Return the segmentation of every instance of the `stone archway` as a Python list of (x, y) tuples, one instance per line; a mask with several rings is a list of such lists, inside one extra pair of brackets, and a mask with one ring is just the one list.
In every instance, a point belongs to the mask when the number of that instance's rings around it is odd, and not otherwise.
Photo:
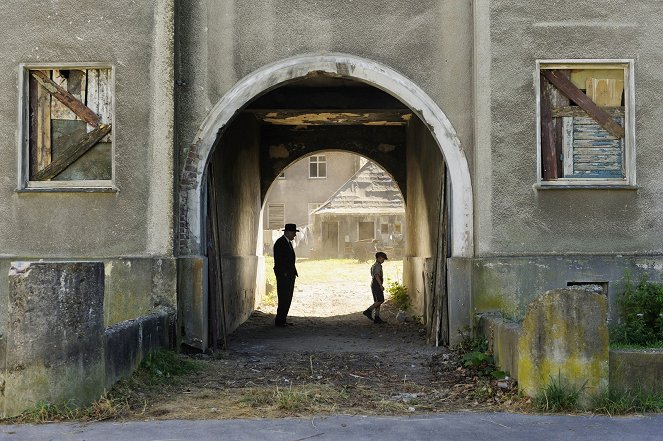
[(451, 182), (451, 257), (473, 257), (473, 213), (472, 190), (468, 164), (455, 131), (446, 116), (432, 99), (408, 78), (384, 65), (373, 61), (345, 54), (317, 54), (292, 57), (263, 67), (240, 80), (214, 107), (202, 125), (185, 159), (180, 178), (179, 205), (179, 256), (202, 254), (201, 201), (205, 169), (219, 133), (238, 111), (257, 96), (287, 81), (303, 77), (316, 72), (357, 80), (381, 89), (403, 102), (428, 126), (446, 162)]

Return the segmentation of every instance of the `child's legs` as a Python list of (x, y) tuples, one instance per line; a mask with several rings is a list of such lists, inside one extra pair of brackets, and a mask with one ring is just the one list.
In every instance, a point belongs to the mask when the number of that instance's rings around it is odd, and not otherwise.
[(375, 312), (375, 316), (377, 317), (379, 316), (380, 306), (384, 301), (384, 293), (379, 284), (374, 280), (371, 285), (371, 289), (373, 297), (374, 303), (368, 309)]

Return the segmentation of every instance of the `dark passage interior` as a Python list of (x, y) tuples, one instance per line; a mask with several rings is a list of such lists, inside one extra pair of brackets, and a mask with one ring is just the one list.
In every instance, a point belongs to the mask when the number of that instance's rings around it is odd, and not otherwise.
[(265, 275), (264, 240), (263, 209), (268, 190), (289, 165), (302, 158), (328, 151), (344, 151), (358, 154), (379, 165), (394, 179), (405, 203), (405, 225), (402, 253), (403, 265), (403, 283), (407, 286), (415, 314), (422, 317), (430, 343), (445, 344), (448, 340), (445, 265), (447, 253), (446, 177), (444, 159), (428, 128), (400, 101), (387, 93), (369, 85), (347, 79), (315, 74), (283, 85), (256, 98), (220, 131), (208, 166), (206, 215), (208, 270), (210, 347), (224, 346), (228, 340), (227, 336), (248, 318), (264, 294)]

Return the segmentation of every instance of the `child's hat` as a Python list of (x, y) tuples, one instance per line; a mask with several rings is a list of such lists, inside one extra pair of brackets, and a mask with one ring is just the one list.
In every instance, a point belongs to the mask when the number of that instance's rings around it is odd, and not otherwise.
[(375, 254), (375, 258), (382, 257), (386, 260), (388, 260), (386, 253), (382, 252), (378, 252)]

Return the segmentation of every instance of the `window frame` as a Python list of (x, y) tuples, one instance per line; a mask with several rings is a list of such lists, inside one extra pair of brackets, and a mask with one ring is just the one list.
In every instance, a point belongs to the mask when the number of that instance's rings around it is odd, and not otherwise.
[[(78, 63), (64, 63), (20, 63), (18, 73), (19, 96), (17, 101), (18, 109), (17, 152), (17, 192), (75, 192), (79, 191), (88, 192), (118, 192), (115, 182), (116, 175), (115, 152), (116, 154), (115, 127), (116, 110), (115, 105), (115, 65), (111, 63), (100, 62)], [(106, 69), (110, 70), (109, 86), (111, 97), (111, 124), (113, 128), (108, 135), (111, 140), (111, 180), (84, 180), (36, 181), (30, 180), (30, 119), (29, 110), (30, 100), (29, 79), (30, 71), (35, 70), (57, 70), (75, 69)]]
[[(327, 168), (328, 163), (326, 157), (323, 153), (322, 155), (313, 155), (309, 156), (308, 173), (310, 179), (327, 179), (328, 173), (328, 166)], [(316, 165), (316, 176), (311, 176), (311, 165), (315, 163)], [(320, 176), (320, 164), (325, 164), (325, 176)], [(316, 158), (316, 162), (313, 162), (314, 158)], [(321, 162), (319, 158), (324, 158)]]
[[(635, 134), (635, 100), (634, 59), (541, 59), (536, 61), (536, 68), (534, 74), (536, 101), (536, 152), (537, 156), (536, 167), (537, 181), (535, 185), (535, 189), (584, 188), (622, 188), (627, 189), (636, 188), (636, 157)], [(592, 68), (601, 69), (602, 65), (609, 66), (622, 65), (624, 80), (624, 155), (623, 162), (624, 178), (583, 178), (561, 177), (554, 180), (544, 180), (542, 171), (541, 130), (541, 89), (540, 80), (541, 70), (552, 69), (573, 69)]]

